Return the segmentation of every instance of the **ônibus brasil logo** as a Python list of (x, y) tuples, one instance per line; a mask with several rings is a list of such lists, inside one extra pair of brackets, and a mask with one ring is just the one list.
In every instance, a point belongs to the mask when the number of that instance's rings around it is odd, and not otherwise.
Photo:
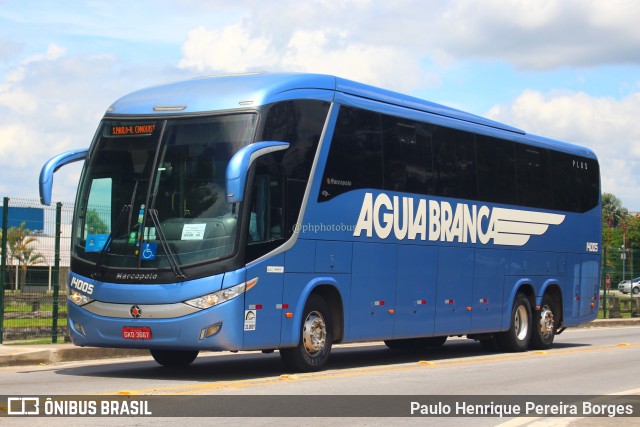
[(448, 202), (395, 196), (391, 197), (383, 193), (379, 194), (374, 198), (372, 193), (366, 192), (353, 236), (358, 237), (363, 233), (367, 238), (375, 235), (383, 240), (392, 235), (399, 240), (426, 240), (433, 241), (488, 244), (492, 240), (494, 245), (524, 246), (532, 235), (543, 235), (551, 225), (559, 225), (566, 219), (563, 215), (523, 210), (471, 205), (463, 203), (452, 204)]

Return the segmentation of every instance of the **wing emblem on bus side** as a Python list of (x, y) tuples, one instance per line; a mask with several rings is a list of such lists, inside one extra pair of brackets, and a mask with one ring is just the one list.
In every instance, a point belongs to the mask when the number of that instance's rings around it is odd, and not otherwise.
[(525, 245), (533, 235), (541, 235), (547, 232), (550, 225), (559, 225), (565, 220), (565, 215), (501, 208), (492, 208), (492, 220), (494, 223), (494, 244), (498, 245), (519, 246)]

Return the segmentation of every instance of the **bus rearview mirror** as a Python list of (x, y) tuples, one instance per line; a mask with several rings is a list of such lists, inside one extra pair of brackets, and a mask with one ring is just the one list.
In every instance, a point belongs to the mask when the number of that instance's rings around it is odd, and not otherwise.
[(251, 144), (240, 149), (231, 159), (226, 170), (226, 199), (228, 203), (237, 203), (243, 201), (247, 174), (250, 167), (254, 160), (263, 155), (276, 151), (284, 150), (288, 148), (290, 144), (285, 142), (275, 141), (264, 141)]
[(41, 171), (39, 179), (39, 191), (41, 204), (46, 205), (50, 205), (52, 192), (53, 180), (53, 174), (62, 167), (70, 163), (85, 160), (88, 155), (89, 150), (85, 148), (68, 151), (57, 155), (46, 162)]

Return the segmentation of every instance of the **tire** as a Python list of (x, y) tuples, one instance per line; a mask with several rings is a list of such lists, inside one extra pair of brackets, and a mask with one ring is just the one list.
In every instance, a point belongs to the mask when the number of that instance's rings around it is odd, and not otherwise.
[(151, 355), (157, 363), (165, 367), (174, 368), (186, 367), (192, 363), (196, 358), (199, 352), (200, 351), (168, 350), (150, 350)]
[(533, 349), (540, 349), (538, 350), (548, 349), (552, 346), (554, 339), (556, 328), (558, 312), (553, 300), (550, 295), (545, 294), (542, 300), (542, 304), (540, 310), (534, 313), (530, 346)]
[(303, 314), (299, 344), (293, 348), (280, 349), (280, 353), (282, 360), (287, 368), (292, 371), (301, 372), (312, 372), (322, 370), (325, 366), (329, 358), (331, 350), (333, 337), (332, 330), (332, 322), (330, 311), (326, 302), (321, 296), (312, 294), (306, 302)]
[(632, 294), (634, 295), (638, 295), (640, 292), (640, 287), (633, 287), (632, 290)]
[(388, 349), (406, 351), (423, 351), (427, 349), (441, 347), (447, 341), (447, 336), (440, 336), (438, 337), (420, 338), (385, 340), (384, 342)]
[(532, 322), (531, 308), (528, 298), (522, 293), (518, 293), (515, 298), (511, 313), (509, 330), (502, 332), (496, 336), (496, 344), (501, 351), (508, 352), (522, 352), (528, 349), (531, 338)]

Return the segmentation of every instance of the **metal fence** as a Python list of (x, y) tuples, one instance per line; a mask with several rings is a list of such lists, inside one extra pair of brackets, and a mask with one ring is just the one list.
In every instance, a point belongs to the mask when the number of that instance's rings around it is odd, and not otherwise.
[[(66, 284), (69, 274), (71, 226), (73, 203), (58, 203), (54, 206), (42, 207), (38, 201), (4, 197), (2, 208), (2, 236), (0, 277), (0, 342), (62, 342), (67, 335)], [(605, 248), (603, 255), (601, 289), (602, 300), (600, 317), (610, 318), (640, 316), (640, 294), (623, 294), (618, 289), (618, 284), (625, 280), (632, 280), (640, 276), (640, 250), (631, 249)]]
[[(601, 310), (603, 318), (640, 317), (640, 249), (620, 248), (605, 247), (603, 251), (602, 264), (601, 292), (602, 298)], [(629, 291), (624, 287), (624, 292), (620, 291), (620, 284), (623, 282), (629, 282)]]
[(50, 207), (40, 206), (39, 201), (5, 197), (2, 201), (2, 219), (0, 259), (0, 342), (60, 342), (65, 339), (67, 322), (65, 286), (69, 271), (71, 224), (73, 204), (58, 203)]

